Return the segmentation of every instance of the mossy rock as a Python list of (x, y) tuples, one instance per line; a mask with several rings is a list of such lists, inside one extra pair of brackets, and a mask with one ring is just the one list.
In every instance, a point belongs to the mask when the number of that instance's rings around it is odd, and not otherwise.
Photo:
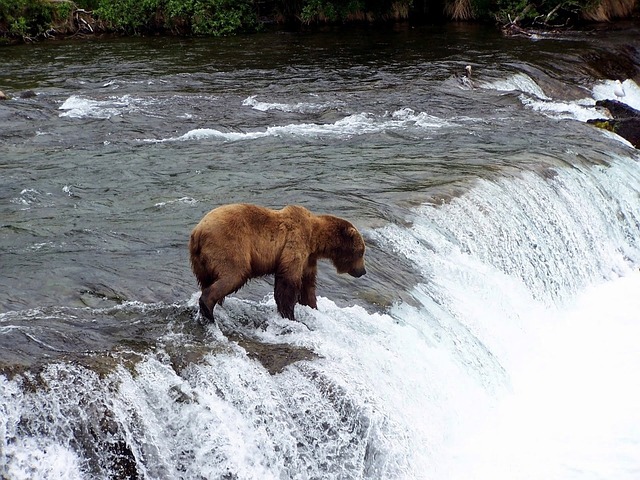
[(593, 125), (613, 132), (629, 141), (635, 148), (640, 148), (640, 111), (637, 110), (619, 101), (613, 100), (602, 100), (596, 102), (596, 106), (607, 109), (612, 118), (610, 119), (598, 119), (588, 120), (588, 123)]

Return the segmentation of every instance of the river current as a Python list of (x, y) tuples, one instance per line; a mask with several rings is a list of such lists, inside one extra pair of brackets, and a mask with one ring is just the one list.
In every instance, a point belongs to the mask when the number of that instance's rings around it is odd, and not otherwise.
[[(138, 38), (51, 42), (0, 49), (0, 89), (13, 97), (0, 104), (0, 479), (547, 479), (637, 479), (640, 475), (640, 295), (640, 154), (623, 139), (585, 122), (606, 115), (595, 107), (596, 99), (618, 99), (640, 110), (640, 30), (636, 28), (507, 39), (491, 28), (457, 26), (305, 33), (270, 33), (219, 39)], [(277, 316), (270, 278), (255, 280), (215, 309), (215, 323), (202, 322), (197, 309), (198, 288), (189, 266), (187, 247), (190, 231), (210, 208), (235, 201), (278, 207), (294, 203), (349, 219), (361, 230), (367, 244), (367, 275), (358, 279), (337, 275), (330, 264), (320, 265), (317, 310), (296, 306), (297, 323)]]

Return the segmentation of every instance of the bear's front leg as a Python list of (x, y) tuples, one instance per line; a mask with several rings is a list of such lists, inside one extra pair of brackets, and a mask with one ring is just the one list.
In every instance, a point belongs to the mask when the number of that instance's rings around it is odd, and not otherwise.
[(314, 309), (317, 309), (316, 289), (316, 271), (315, 267), (311, 268), (308, 268), (305, 272), (302, 279), (302, 287), (300, 297), (300, 304), (308, 306)]
[(279, 314), (284, 318), (295, 320), (294, 309), (300, 295), (299, 281), (292, 280), (285, 275), (279, 273), (275, 275), (274, 290), (274, 295)]

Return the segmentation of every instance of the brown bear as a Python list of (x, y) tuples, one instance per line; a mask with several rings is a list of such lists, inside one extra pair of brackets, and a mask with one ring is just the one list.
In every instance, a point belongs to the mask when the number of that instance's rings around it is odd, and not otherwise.
[(297, 302), (317, 309), (316, 292), (317, 259), (330, 259), (338, 272), (360, 277), (366, 273), (364, 260), (365, 244), (359, 231), (348, 221), (331, 215), (315, 215), (302, 206), (287, 206), (280, 210), (274, 210), (252, 204), (231, 204), (216, 208), (208, 213), (192, 231), (189, 244), (191, 266), (202, 290), (199, 302), (201, 314), (209, 320), (213, 320), (213, 308), (229, 294), (238, 291), (249, 279), (270, 274), (275, 274), (274, 295), (278, 311), (282, 317), (294, 320), (294, 307)]

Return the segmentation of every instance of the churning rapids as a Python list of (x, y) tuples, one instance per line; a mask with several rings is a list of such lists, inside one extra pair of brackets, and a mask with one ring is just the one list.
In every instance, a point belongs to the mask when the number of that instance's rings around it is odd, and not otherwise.
[[(110, 39), (19, 46), (0, 50), (0, 89), (14, 97), (0, 105), (0, 479), (547, 479), (640, 479), (640, 155), (623, 139), (585, 123), (600, 116), (594, 101), (616, 97), (616, 79), (623, 80), (623, 102), (640, 109), (640, 30), (633, 28), (551, 38), (502, 38), (491, 29), (454, 27), (310, 34), (267, 34), (225, 39)], [(347, 218), (360, 228), (367, 243), (367, 275), (359, 279), (337, 276), (330, 265), (322, 265), (318, 281), (319, 309), (297, 308), (298, 323), (277, 316), (270, 278), (254, 281), (216, 309), (217, 322), (202, 324), (197, 309), (198, 288), (189, 267), (187, 243), (190, 230), (209, 209), (229, 202), (252, 202), (274, 207), (294, 203)], [(474, 67), (471, 82), (459, 77), (467, 65)]]

